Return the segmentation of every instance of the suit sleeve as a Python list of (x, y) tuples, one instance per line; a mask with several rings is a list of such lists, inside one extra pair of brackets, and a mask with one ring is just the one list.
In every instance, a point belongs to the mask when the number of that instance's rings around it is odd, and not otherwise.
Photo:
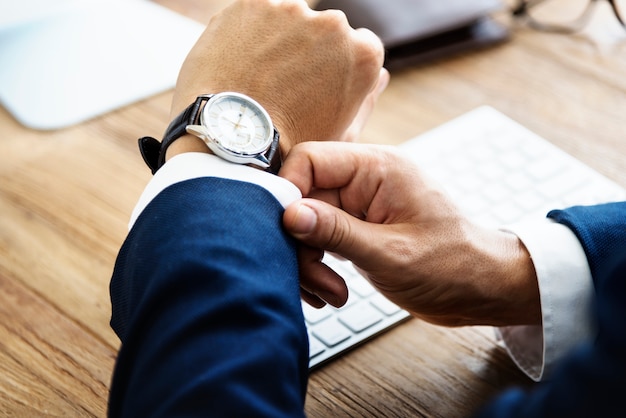
[(482, 410), (477, 417), (592, 417), (623, 417), (626, 411), (623, 400), (623, 391), (626, 386), (626, 319), (626, 203), (613, 203), (603, 205), (573, 208), (550, 212), (549, 217), (571, 229), (580, 240), (589, 262), (595, 289), (594, 318), (597, 323), (598, 332), (595, 338), (579, 345), (566, 356), (557, 368), (551, 381), (539, 384), (531, 391), (527, 392), (520, 389), (513, 389), (506, 392)]
[(619, 202), (593, 206), (578, 206), (563, 210), (551, 211), (547, 216), (570, 228), (576, 235), (582, 244), (586, 254), (594, 281), (596, 284), (596, 277), (607, 274), (606, 270), (614, 267), (607, 264), (607, 260), (615, 258), (616, 253), (620, 253), (626, 246), (626, 202)]
[(111, 325), (122, 341), (114, 372), (109, 401), (109, 416), (245, 416), (290, 417), (303, 416), (308, 370), (308, 341), (301, 309), (295, 245), (281, 227), (282, 207), (269, 192), (258, 186), (238, 181), (213, 178), (199, 178), (178, 183), (164, 190), (147, 206), (135, 223), (118, 255), (110, 285), (112, 308)]

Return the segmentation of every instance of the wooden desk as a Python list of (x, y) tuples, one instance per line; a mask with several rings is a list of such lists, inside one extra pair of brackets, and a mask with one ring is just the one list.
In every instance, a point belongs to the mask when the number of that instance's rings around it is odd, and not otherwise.
[[(167, 123), (171, 93), (165, 93), (80, 125), (55, 132), (33, 132), (20, 126), (0, 108), (0, 416), (105, 416), (108, 387), (119, 342), (108, 326), (110, 312), (108, 285), (115, 256), (125, 236), (130, 211), (150, 176), (136, 149), (136, 138), (145, 134), (160, 135)], [(512, 42), (490, 50), (474, 53), (395, 74), (364, 134), (363, 141), (397, 144), (485, 103), (495, 107), (626, 187), (626, 141), (623, 137), (626, 106), (626, 34), (616, 27), (613, 17), (601, 8), (587, 33), (574, 36), (551, 35), (523, 29), (516, 30)], [(311, 374), (306, 412), (312, 417), (347, 416), (397, 416), (462, 417), (509, 385), (529, 383), (495, 342), (490, 328), (445, 329), (414, 319)], [(161, 1), (202, 21), (230, 0), (208, 2), (199, 0)]]

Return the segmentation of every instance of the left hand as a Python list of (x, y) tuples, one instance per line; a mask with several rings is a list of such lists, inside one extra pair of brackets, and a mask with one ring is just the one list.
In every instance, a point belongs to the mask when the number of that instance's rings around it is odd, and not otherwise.
[[(249, 95), (266, 108), (281, 135), (281, 151), (285, 156), (294, 144), (314, 140), (336, 140), (353, 138), (366, 117), (372, 104), (388, 80), (388, 73), (382, 69), (384, 53), (381, 41), (368, 29), (351, 29), (343, 12), (334, 10), (312, 11), (303, 0), (236, 0), (233, 4), (213, 17), (206, 29), (188, 55), (180, 72), (172, 105), (172, 118), (179, 113), (200, 94), (235, 91)], [(356, 120), (359, 109), (365, 109)]]

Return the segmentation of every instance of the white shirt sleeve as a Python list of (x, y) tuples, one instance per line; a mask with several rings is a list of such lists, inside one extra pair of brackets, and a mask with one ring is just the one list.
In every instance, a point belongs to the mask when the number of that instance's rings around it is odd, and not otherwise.
[(529, 377), (536, 381), (548, 379), (556, 362), (578, 343), (590, 338), (594, 332), (591, 308), (594, 291), (591, 274), (583, 248), (575, 235), (569, 228), (547, 218), (541, 222), (518, 224), (504, 229), (517, 235), (530, 253), (537, 275), (540, 294), (542, 315), (542, 326), (522, 326), (500, 327), (498, 331), (507, 350), (514, 361)]
[(298, 188), (290, 182), (280, 177), (249, 166), (230, 163), (214, 155), (205, 153), (182, 153), (168, 160), (155, 174), (144, 190), (132, 213), (129, 223), (129, 230), (133, 226), (140, 214), (153, 199), (162, 191), (173, 184), (187, 180), (203, 177), (214, 177), (230, 179), (257, 184), (273, 194), (283, 207), (287, 207), (291, 203), (302, 197)]

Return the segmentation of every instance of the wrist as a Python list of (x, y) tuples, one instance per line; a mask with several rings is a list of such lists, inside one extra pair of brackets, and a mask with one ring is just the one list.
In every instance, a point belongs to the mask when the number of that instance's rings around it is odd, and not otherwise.
[(270, 116), (273, 123), (280, 135), (279, 147), (282, 157), (286, 157), (290, 150), (298, 142), (294, 140), (297, 136), (295, 133), (296, 129), (295, 123), (293, 123), (289, 117), (289, 116), (270, 104), (266, 105), (261, 102)]
[(199, 138), (195, 136), (190, 134), (186, 134), (176, 140), (168, 147), (166, 151), (166, 155), (165, 159), (166, 161), (179, 154), (190, 152), (212, 153), (205, 143)]
[(494, 259), (494, 270), (485, 279), (490, 282), (486, 284), (493, 290), (493, 306), (498, 307), (489, 313), (493, 321), (491, 325), (500, 326), (523, 325), (541, 325), (541, 308), (539, 291), (536, 273), (529, 252), (517, 236), (508, 232), (498, 231), (492, 236), (487, 236), (488, 251)]
[[(166, 151), (166, 155), (165, 159), (166, 161), (180, 154), (187, 153), (199, 153), (214, 154), (201, 139), (191, 134), (187, 134), (179, 138), (170, 145)], [(251, 167), (264, 171), (262, 168), (252, 165)]]

